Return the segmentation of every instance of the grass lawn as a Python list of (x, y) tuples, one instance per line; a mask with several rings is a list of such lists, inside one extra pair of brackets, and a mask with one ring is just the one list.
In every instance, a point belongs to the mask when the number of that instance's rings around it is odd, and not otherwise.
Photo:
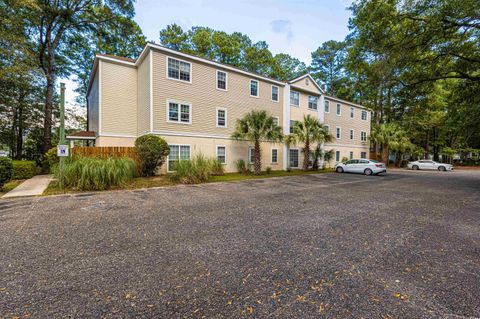
[[(213, 176), (209, 182), (228, 182), (255, 179), (289, 176), (312, 174), (329, 173), (334, 171), (331, 169), (324, 169), (326, 170), (310, 171), (295, 170), (287, 171), (272, 171), (269, 173), (263, 172), (259, 175), (236, 173), (229, 173), (219, 176)], [(179, 184), (179, 182), (172, 181), (168, 175), (159, 175), (161, 176), (149, 177), (139, 177), (135, 178), (123, 187), (117, 187), (111, 188), (108, 190), (134, 189), (169, 186)], [(49, 185), (42, 195), (53, 195), (70, 193), (86, 192), (75, 189), (60, 189), (56, 180), (54, 180)]]
[(22, 179), (18, 179), (16, 180), (12, 180), (8, 182), (5, 184), (4, 185), (2, 189), (0, 189), (0, 197), (12, 190), (19, 185), (24, 181), (26, 180)]

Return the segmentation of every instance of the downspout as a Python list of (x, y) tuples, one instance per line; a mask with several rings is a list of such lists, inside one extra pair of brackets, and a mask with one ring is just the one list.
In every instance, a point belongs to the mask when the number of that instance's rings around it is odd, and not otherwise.
[[(290, 132), (290, 85), (287, 83), (284, 88), (283, 111), (283, 132), (284, 136), (288, 135)], [(287, 143), (283, 143), (283, 170), (287, 170), (289, 166), (289, 147), (285, 144)]]

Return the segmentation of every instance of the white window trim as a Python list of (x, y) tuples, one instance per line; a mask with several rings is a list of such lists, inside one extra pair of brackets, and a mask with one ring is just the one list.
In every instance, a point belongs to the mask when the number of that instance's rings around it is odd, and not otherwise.
[[(260, 92), (260, 82), (258, 80), (250, 79), (249, 86), (249, 93), (250, 97), (259, 98)], [(257, 82), (257, 95), (252, 95), (251, 92), (251, 88), (252, 82)]]
[[(338, 150), (336, 150), (335, 153), (335, 160), (336, 162), (340, 162), (341, 160), (341, 152)], [(338, 155), (338, 160), (337, 157), (337, 153)]]
[[(288, 163), (290, 168), (299, 168), (300, 166), (300, 152), (298, 148), (289, 148), (288, 153), (289, 151), (288, 156)], [(290, 151), (292, 150), (296, 150), (298, 155), (298, 165), (296, 166), (290, 166)]]
[[(317, 96), (313, 95), (308, 95), (307, 102), (308, 100), (308, 104), (307, 106), (309, 110), (318, 111), (318, 104), (319, 98)], [(315, 97), (317, 100), (317, 108), (315, 109), (310, 107), (310, 97)]]
[[(179, 157), (180, 155), (180, 147), (183, 146), (188, 146), (189, 148), (189, 159), (193, 158), (192, 157), (192, 148), (191, 144), (176, 144), (170, 143), (167, 145), (172, 146), (179, 146)], [(171, 173), (172, 172), (176, 172), (171, 170), (170, 169), (170, 163), (169, 165), (170, 159), (168, 155), (167, 158), (167, 172)]]
[(323, 125), (326, 127), (327, 132), (331, 133), (330, 132), (330, 125), (326, 124)]
[[(216, 89), (220, 91), (228, 91), (228, 72), (221, 70), (216, 70), (216, 81), (215, 86), (216, 84)], [(221, 72), (226, 74), (225, 83), (226, 84), (225, 87), (227, 88), (223, 89), (219, 88), (218, 85), (218, 72)]]
[(349, 131), (350, 135), (350, 137), (349, 135), (350, 140), (354, 140), (355, 138), (355, 133), (354, 129), (350, 129)]
[[(336, 103), (336, 114), (337, 116), (341, 116), (342, 112), (342, 108), (340, 103)], [(338, 106), (340, 106), (340, 113), (338, 113)]]
[[(366, 110), (362, 110), (361, 112), (361, 116), (360, 116), (362, 121), (367, 121), (368, 119), (368, 112)], [(362, 113), (365, 112), (366, 116), (366, 117), (364, 120), (362, 117)]]
[(226, 145), (216, 145), (216, 157), (218, 161), (218, 148), (221, 147), (225, 148), (225, 162), (220, 164), (225, 165), (227, 165), (227, 149)]
[(350, 107), (350, 118), (354, 119), (355, 117), (355, 108), (354, 107)]
[[(166, 55), (166, 78), (170, 80), (177, 81), (183, 83), (185, 83), (192, 84), (193, 74), (193, 65), (191, 62), (174, 57)], [(190, 66), (190, 80), (188, 81), (178, 79), (174, 78), (170, 78), (168, 74), (168, 60), (169, 58), (183, 62), (188, 63)]]
[[(325, 101), (323, 107), (324, 113), (330, 113), (330, 101)], [(328, 106), (328, 111), (325, 111), (325, 102), (328, 103), (329, 107)]]
[(272, 116), (272, 117), (277, 119), (277, 126), (280, 126), (279, 117), (280, 116)]
[(355, 159), (354, 158), (354, 153), (355, 152), (351, 151), (349, 153), (349, 160)]
[[(221, 128), (227, 128), (228, 126), (228, 112), (226, 108), (216, 108), (216, 127)], [(218, 112), (219, 110), (223, 110), (225, 113), (225, 126), (222, 126), (218, 125)]]
[[(169, 123), (181, 124), (186, 125), (191, 125), (192, 123), (193, 112), (192, 108), (192, 104), (188, 102), (184, 102), (171, 99), (167, 99), (166, 102), (166, 121)], [(175, 103), (179, 105), (178, 116), (179, 116), (179, 120), (177, 121), (173, 121), (169, 119), (169, 103)], [(181, 117), (181, 104), (185, 105), (189, 105), (189, 114), (190, 114), (189, 118), (189, 122), (184, 122), (180, 121)]]
[(254, 147), (250, 146), (249, 145), (248, 152), (248, 164), (254, 164), (253, 160), (252, 162), (251, 159), (251, 153), (254, 149)]
[[(337, 140), (342, 139), (342, 128), (338, 126), (336, 126), (335, 135), (335, 137)], [(337, 130), (340, 129), (340, 137), (337, 137), (338, 133), (337, 135)]]
[[(280, 93), (279, 87), (274, 85), (271, 85), (271, 101), (277, 103), (279, 103)], [(274, 100), (272, 99), (273, 87), (276, 87), (277, 89), (277, 100)]]
[[(274, 164), (278, 164), (278, 157), (279, 155), (278, 148), (272, 148), (270, 153), (271, 157), (271, 162), (272, 166)], [(273, 150), (276, 150), (277, 152), (277, 158), (276, 162), (273, 162)]]
[[(362, 142), (366, 142), (367, 140), (367, 132), (365, 131), (361, 131), (361, 140)], [(362, 135), (364, 134), (365, 135), (365, 139), (363, 139)]]
[(298, 105), (292, 104), (291, 102), (291, 98), (290, 96), (290, 100), (289, 102), (290, 106), (291, 106), (299, 108), (300, 106), (300, 92), (293, 90), (291, 90), (290, 93), (294, 92), (297, 93), (298, 93)]

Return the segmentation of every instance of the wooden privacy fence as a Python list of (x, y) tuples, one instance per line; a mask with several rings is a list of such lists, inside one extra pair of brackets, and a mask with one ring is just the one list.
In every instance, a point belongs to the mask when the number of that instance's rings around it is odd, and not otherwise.
[(135, 147), (75, 147), (71, 149), (72, 156), (91, 157), (99, 158), (120, 157), (128, 157), (134, 159), (135, 161), (138, 159)]

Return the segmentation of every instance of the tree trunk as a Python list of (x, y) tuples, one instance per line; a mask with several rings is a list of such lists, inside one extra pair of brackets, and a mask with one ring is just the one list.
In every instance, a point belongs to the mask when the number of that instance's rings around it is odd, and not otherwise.
[(310, 154), (310, 143), (308, 139), (305, 142), (304, 153), (303, 170), (306, 171), (308, 170)]
[(51, 145), (52, 121), (53, 100), (53, 96), (55, 81), (55, 76), (52, 71), (52, 73), (46, 75), (47, 81), (45, 100), (44, 117), (44, 124), (43, 141), (42, 150), (44, 154), (51, 148), (52, 144)]
[(429, 130), (426, 131), (425, 146), (424, 155), (424, 159), (428, 159), (429, 151)]
[(23, 126), (24, 122), (23, 115), (23, 97), (19, 102), (17, 116), (17, 123), (16, 150), (15, 159), (20, 160), (22, 159), (23, 147)]
[(383, 144), (385, 145), (383, 145), (382, 154), (382, 159), (385, 163), (386, 167), (388, 167), (389, 161), (389, 149), (388, 145)]
[(254, 150), (254, 174), (256, 175), (260, 175), (261, 173), (261, 152), (260, 145), (259, 141), (255, 141)]

